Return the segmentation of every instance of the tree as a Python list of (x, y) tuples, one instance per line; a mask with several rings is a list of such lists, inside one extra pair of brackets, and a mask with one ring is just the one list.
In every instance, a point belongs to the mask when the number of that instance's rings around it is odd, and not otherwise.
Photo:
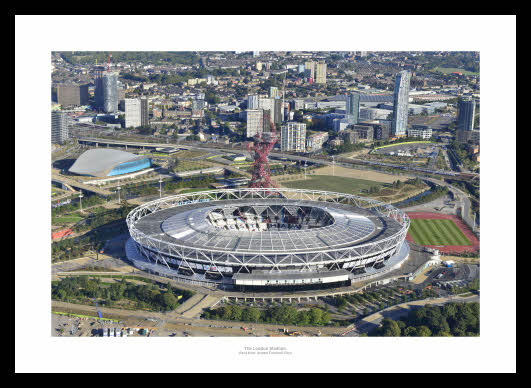
[(322, 314), (323, 316), (323, 311), (317, 308), (311, 308), (310, 311), (310, 323), (316, 325), (317, 325), (321, 324)]
[(381, 335), (386, 337), (393, 336), (397, 337), (401, 335), (401, 330), (396, 321), (393, 320), (389, 318), (384, 318), (380, 330)]
[(168, 291), (162, 295), (162, 304), (165, 308), (167, 310), (173, 310), (177, 307), (178, 303), (178, 299), (174, 296), (172, 292)]
[(431, 336), (432, 332), (431, 331), (427, 326), (423, 325), (417, 328), (417, 336), (423, 337), (427, 337)]
[(232, 311), (230, 317), (231, 320), (240, 321), (242, 317), (242, 308), (238, 306), (233, 306)]
[(223, 307), (221, 313), (221, 319), (226, 320), (230, 320), (232, 316), (232, 306), (228, 305)]
[(245, 310), (247, 310), (247, 316), (249, 321), (253, 322), (257, 322), (260, 320), (261, 316), (260, 310), (256, 309), (258, 308), (251, 307)]

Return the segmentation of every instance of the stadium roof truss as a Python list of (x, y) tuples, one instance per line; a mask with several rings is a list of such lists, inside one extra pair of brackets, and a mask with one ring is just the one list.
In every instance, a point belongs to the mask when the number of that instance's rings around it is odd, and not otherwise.
[[(129, 213), (126, 220), (131, 236), (145, 255), (169, 268), (168, 259), (179, 268), (186, 268), (193, 272), (192, 262), (207, 265), (223, 276), (217, 267), (225, 265), (238, 267), (238, 272), (251, 272), (249, 267), (266, 269), (272, 272), (277, 272), (288, 266), (295, 267), (299, 270), (308, 270), (312, 267), (328, 265), (332, 269), (341, 269), (343, 263), (355, 261), (349, 271), (359, 268), (369, 262), (380, 262), (398, 250), (405, 239), (410, 222), (405, 212), (390, 205), (371, 199), (348, 194), (325, 191), (282, 188), (237, 188), (233, 189), (211, 190), (177, 195), (156, 200), (140, 206)], [(280, 199), (288, 206), (297, 206), (289, 202), (304, 201), (314, 202), (316, 206), (328, 203), (349, 205), (374, 212), (381, 217), (395, 220), (400, 226), (396, 232), (385, 238), (344, 247), (325, 249), (307, 249), (300, 251), (248, 251), (199, 247), (182, 244), (177, 239), (169, 240), (164, 232), (157, 235), (144, 233), (137, 226), (137, 222), (148, 215), (184, 205), (203, 202), (213, 202), (222, 209), (224, 200), (241, 200), (246, 203), (255, 200)], [(267, 205), (255, 204), (256, 208), (266, 209)], [(252, 232), (259, 236), (262, 232)], [(290, 239), (290, 232), (285, 234)]]

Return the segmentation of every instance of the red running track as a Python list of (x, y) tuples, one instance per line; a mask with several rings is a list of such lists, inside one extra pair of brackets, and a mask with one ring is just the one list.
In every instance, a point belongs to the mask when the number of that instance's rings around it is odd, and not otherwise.
[[(449, 254), (453, 253), (474, 252), (479, 251), (480, 244), (478, 239), (461, 219), (454, 215), (425, 212), (408, 212), (407, 214), (410, 219), (448, 219), (452, 220), (471, 243), (471, 245), (450, 245), (446, 246), (430, 245), (423, 245), (430, 248), (437, 249), (442, 253)], [(406, 239), (407, 241), (415, 243), (408, 232)]]

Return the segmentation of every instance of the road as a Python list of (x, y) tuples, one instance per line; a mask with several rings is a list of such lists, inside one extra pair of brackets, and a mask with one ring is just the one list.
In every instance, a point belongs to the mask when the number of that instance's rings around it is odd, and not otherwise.
[[(156, 326), (158, 331), (164, 332), (173, 331), (181, 332), (186, 331), (192, 336), (262, 336), (278, 334), (280, 330), (285, 328), (291, 331), (296, 330), (308, 336), (317, 336), (319, 331), (324, 336), (338, 336), (345, 328), (325, 327), (298, 327), (290, 325), (280, 325), (211, 320), (191, 318), (184, 313), (180, 313), (176, 310), (164, 313), (101, 307), (98, 307), (103, 317), (121, 320), (123, 326), (145, 326), (146, 320), (152, 322), (149, 326)], [(77, 304), (57, 301), (52, 301), (52, 311), (69, 312), (93, 316), (97, 314), (95, 306)], [(242, 325), (253, 329), (243, 332)], [(212, 297), (207, 303), (212, 303), (214, 299)]]
[(70, 178), (58, 174), (52, 171), (52, 180), (59, 183), (66, 184), (75, 188), (81, 189), (86, 191), (93, 192), (100, 195), (106, 196), (114, 194), (108, 190), (95, 186), (82, 183)]
[[(460, 173), (433, 170), (415, 167), (411, 167), (381, 162), (371, 161), (360, 159), (349, 159), (338, 157), (335, 164), (347, 167), (353, 167), (353, 162), (362, 165), (385, 167), (389, 167), (403, 170), (412, 173), (427, 173), (445, 176), (458, 176)], [(167, 147), (168, 143), (159, 143), (137, 142), (117, 140), (83, 137), (79, 137), (78, 142), (89, 144), (106, 144), (122, 146), (127, 146), (139, 148), (150, 148)], [(276, 152), (271, 152), (270, 157), (295, 161), (303, 161), (311, 163), (330, 165), (335, 163), (328, 158), (315, 158)], [(198, 145), (183, 145), (179, 144), (175, 146), (182, 148), (204, 150), (211, 152), (218, 152), (222, 151), (231, 152), (242, 152), (246, 153), (246, 151), (241, 149), (220, 148), (216, 148), (206, 145), (196, 144)]]
[(474, 221), (470, 214), (471, 204), (468, 194), (450, 184), (438, 179), (432, 178), (423, 178), (428, 181), (429, 181), (438, 185), (447, 187), (454, 195), (457, 200), (458, 206), (461, 206), (462, 210), (462, 214), (461, 215), (465, 223), (474, 231)]

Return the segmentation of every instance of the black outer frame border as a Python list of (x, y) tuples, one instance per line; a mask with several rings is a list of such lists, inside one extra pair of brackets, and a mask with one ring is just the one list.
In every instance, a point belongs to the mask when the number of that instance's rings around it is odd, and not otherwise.
[[(164, 8), (137, 10), (129, 8), (125, 9), (116, 9), (108, 8), (107, 5), (100, 11), (92, 9), (88, 10), (76, 9), (71, 9), (71, 3), (64, 9), (27, 9), (19, 8), (10, 10), (11, 15), (92, 15), (96, 16), (109, 15), (165, 15), (206, 15), (269, 15), (273, 16), (286, 15), (328, 15), (326, 16), (364, 15), (368, 16), (373, 15), (381, 16), (390, 15), (427, 15), (425, 16), (438, 15), (456, 16), (463, 15), (517, 15), (517, 9), (493, 9), (489, 10), (473, 8), (469, 9), (442, 10), (444, 9), (435, 10), (423, 9), (421, 5), (417, 10), (413, 8), (409, 9), (402, 7), (398, 9), (368, 9), (358, 8), (354, 10), (342, 9), (340, 4), (332, 9), (314, 10), (310, 8), (289, 8), (289, 3), (279, 7), (278, 13), (260, 12), (256, 9), (246, 9), (238, 6), (238, 3), (234, 3), (233, 8), (214, 4), (206, 9), (201, 10), (195, 9), (186, 9), (186, 4), (180, 4), (179, 9), (169, 9), (165, 10)], [(245, 3), (244, 7), (248, 7), (249, 3)]]

